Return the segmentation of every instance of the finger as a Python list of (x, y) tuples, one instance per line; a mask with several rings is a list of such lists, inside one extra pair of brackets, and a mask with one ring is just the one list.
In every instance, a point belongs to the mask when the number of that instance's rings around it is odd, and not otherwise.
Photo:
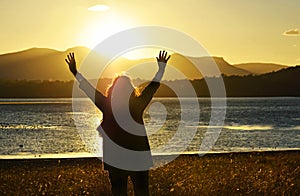
[(166, 62), (170, 59), (171, 55), (169, 55), (166, 60)]
[(157, 61), (159, 61), (159, 59), (160, 58), (156, 57)]
[(69, 61), (71, 61), (72, 57), (72, 54), (70, 52), (67, 56)]
[(159, 54), (159, 59), (161, 59), (161, 55), (162, 51), (160, 51)]
[(164, 58), (165, 60), (167, 56), (167, 52), (165, 52), (164, 54)]
[(72, 53), (70, 53), (70, 61), (74, 61), (74, 54)]
[(68, 65), (69, 63), (67, 59), (66, 58), (65, 61)]
[(165, 55), (165, 50), (163, 50), (162, 55), (163, 60)]

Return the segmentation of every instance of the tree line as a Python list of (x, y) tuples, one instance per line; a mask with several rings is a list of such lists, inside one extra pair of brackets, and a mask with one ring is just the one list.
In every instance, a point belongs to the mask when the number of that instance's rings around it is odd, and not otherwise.
[[(156, 94), (157, 97), (171, 97), (180, 96), (187, 97), (196, 95), (199, 97), (209, 97), (210, 95), (209, 89), (207, 84), (218, 82), (222, 79), (224, 83), (226, 91), (226, 96), (231, 97), (246, 97), (279, 96), (300, 96), (300, 66), (295, 67), (272, 73), (256, 76), (252, 75), (244, 76), (232, 76), (212, 77), (203, 79), (191, 80), (185, 80), (163, 81), (161, 86)], [(9, 81), (0, 80), (0, 97), (4, 98), (65, 98), (72, 97), (73, 87), (77, 88), (73, 81), (45, 81), (33, 80), (29, 81), (25, 80)], [(109, 79), (103, 79), (98, 82), (98, 89), (104, 93), (111, 80)], [(76, 90), (76, 96), (80, 97), (85, 96), (78, 90)], [(193, 92), (191, 92), (191, 88), (187, 88), (187, 86), (192, 87)], [(148, 82), (145, 82), (143, 86)]]

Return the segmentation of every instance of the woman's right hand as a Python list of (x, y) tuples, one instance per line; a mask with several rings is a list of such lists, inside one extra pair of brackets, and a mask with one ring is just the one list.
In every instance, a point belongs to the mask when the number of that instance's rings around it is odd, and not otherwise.
[(66, 59), (65, 60), (68, 65), (70, 70), (75, 77), (77, 73), (76, 63), (73, 51), (72, 53), (70, 53), (68, 54)]
[(167, 62), (170, 58), (171, 56), (169, 55), (168, 57), (167, 52), (165, 52), (164, 50), (159, 52), (159, 56), (157, 57), (156, 57), (159, 68), (159, 69), (163, 69), (164, 70), (166, 66)]
[(153, 79), (153, 81), (158, 82), (160, 82), (164, 74), (166, 65), (171, 56), (169, 55), (168, 57), (167, 52), (163, 51), (160, 51), (158, 57), (156, 57), (159, 68), (158, 72), (156, 74)]

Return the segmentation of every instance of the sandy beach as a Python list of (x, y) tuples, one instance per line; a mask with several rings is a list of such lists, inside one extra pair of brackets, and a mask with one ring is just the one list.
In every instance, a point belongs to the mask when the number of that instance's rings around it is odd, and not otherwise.
[[(294, 151), (254, 152), (240, 153), (210, 154), (200, 157), (197, 155), (181, 155), (168, 164), (150, 171), (150, 179), (149, 186), (151, 195), (255, 195), (259, 194), (278, 195), (300, 195), (300, 151), (293, 150)], [(100, 160), (96, 158), (70, 158), (68, 159), (52, 159), (0, 160), (0, 169), (1, 173), (0, 188), (1, 195), (111, 195), (110, 190), (110, 185), (107, 172), (102, 169), (102, 164)], [(130, 180), (128, 190), (129, 195), (133, 195), (133, 189)], [(153, 160), (162, 163), (164, 158), (156, 156)]]

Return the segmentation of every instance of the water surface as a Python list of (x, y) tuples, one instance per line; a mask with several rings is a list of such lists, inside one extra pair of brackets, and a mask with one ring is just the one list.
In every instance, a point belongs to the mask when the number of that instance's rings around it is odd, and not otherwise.
[[(72, 99), (0, 99), (0, 155), (23, 156), (39, 157), (46, 155), (61, 155), (75, 154), (83, 156), (91, 152), (101, 156), (101, 137), (96, 130), (103, 116), (88, 99), (79, 99), (72, 104)], [(211, 152), (237, 152), (244, 151), (296, 149), (300, 148), (300, 98), (275, 97), (277, 98), (227, 98), (226, 118), (220, 134)], [(145, 113), (144, 117), (151, 147), (153, 153), (173, 153), (182, 152), (183, 146), (186, 153), (198, 152), (202, 141), (206, 135), (211, 115), (211, 100), (207, 98), (198, 98), (200, 113), (193, 101), (186, 99), (179, 101), (173, 98), (155, 98), (149, 112)], [(194, 117), (199, 113), (199, 119)], [(215, 110), (224, 110), (220, 107)], [(178, 138), (179, 127), (181, 131)], [(196, 133), (191, 134), (192, 130)], [(186, 142), (188, 145), (185, 149)]]

